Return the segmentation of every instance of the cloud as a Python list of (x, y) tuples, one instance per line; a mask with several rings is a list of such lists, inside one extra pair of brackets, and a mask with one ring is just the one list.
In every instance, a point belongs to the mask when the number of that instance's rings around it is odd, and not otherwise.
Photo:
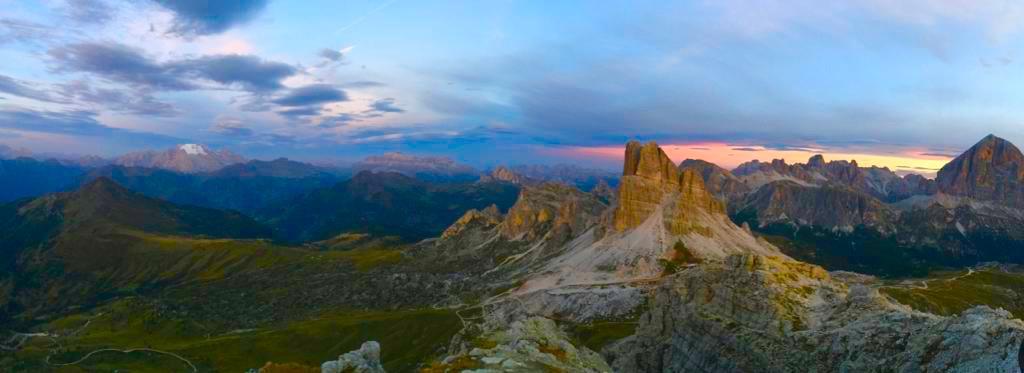
[(948, 153), (927, 152), (929, 153), (921, 153), (920, 155), (924, 156), (939, 157), (950, 158), (954, 158), (958, 156), (958, 154)]
[(323, 68), (332, 64), (335, 67), (348, 64), (347, 56), (355, 46), (349, 46), (339, 50), (327, 48), (322, 49), (317, 55), (323, 60), (314, 66), (318, 68)]
[(0, 93), (4, 93), (45, 102), (57, 102), (47, 91), (34, 88), (21, 81), (16, 80), (8, 76), (0, 74)]
[(346, 113), (343, 113), (325, 118), (318, 124), (318, 127), (325, 128), (336, 128), (345, 126), (353, 122), (358, 121), (361, 119), (354, 115)]
[(290, 118), (295, 119), (299, 119), (307, 117), (316, 116), (321, 113), (321, 109), (318, 107), (300, 107), (288, 109), (277, 111), (277, 114)]
[(249, 137), (253, 135), (253, 130), (244, 126), (240, 118), (225, 116), (221, 116), (216, 119), (211, 129), (213, 132), (227, 136), (236, 137)]
[(44, 25), (29, 21), (11, 18), (0, 18), (0, 44), (5, 44), (11, 42), (17, 42), (26, 43), (49, 38), (52, 36), (52, 28)]
[(105, 23), (111, 19), (115, 13), (116, 9), (112, 7), (103, 0), (67, 0), (67, 4), (65, 10), (68, 18), (76, 22), (84, 24), (101, 24)]
[(155, 133), (136, 131), (106, 126), (95, 119), (96, 113), (88, 111), (66, 111), (62, 112), (46, 111), (38, 111), (26, 109), (1, 109), (0, 114), (0, 128), (41, 133), (95, 137), (101, 137), (105, 140), (131, 142), (135, 145), (164, 145), (180, 143), (182, 139)]
[(370, 105), (370, 109), (365, 112), (382, 113), (401, 113), (406, 111), (393, 105), (395, 101), (393, 98), (383, 98), (374, 101)]
[(160, 101), (143, 89), (126, 90), (113, 88), (93, 87), (89, 82), (81, 80), (76, 80), (59, 85), (60, 89), (59, 94), (71, 100), (76, 100), (83, 103), (99, 105), (107, 109), (118, 112), (154, 116), (170, 117), (179, 114), (179, 110), (172, 104)]
[(93, 74), (113, 83), (125, 83), (134, 87), (158, 90), (180, 91), (201, 89), (203, 81), (260, 93), (277, 90), (284, 88), (281, 81), (298, 73), (298, 69), (285, 63), (266, 61), (253, 55), (216, 55), (177, 60), (161, 63), (145, 55), (141, 50), (122, 44), (110, 42), (85, 42), (70, 44), (51, 49), (49, 53), (58, 72), (84, 72)]
[(167, 90), (188, 90), (197, 89), (196, 85), (182, 78), (157, 62), (144, 55), (141, 50), (117, 43), (85, 42), (66, 45), (49, 50), (49, 54), (57, 64), (57, 69), (64, 72), (75, 71), (92, 73), (114, 82), (124, 82), (131, 85)]
[(737, 151), (756, 152), (761, 151), (761, 149), (754, 148), (748, 147), (740, 147), (738, 148), (732, 148), (731, 150)]
[(294, 107), (348, 101), (348, 97), (345, 92), (333, 86), (325, 84), (316, 84), (294, 89), (283, 96), (271, 101), (275, 104), (288, 107)]
[(283, 88), (281, 81), (299, 72), (295, 67), (284, 63), (265, 61), (256, 56), (248, 55), (217, 55), (215, 56), (206, 56), (194, 59), (172, 62), (168, 64), (168, 70), (179, 73), (195, 78), (204, 79), (227, 85), (238, 85), (246, 90), (256, 92), (264, 92), (277, 90)]
[(154, 0), (163, 7), (173, 12), (175, 17), (171, 32), (186, 37), (191, 37), (221, 33), (236, 25), (242, 24), (251, 20), (267, 6), (269, 0)]
[(338, 84), (339, 87), (346, 88), (366, 88), (383, 87), (387, 85), (380, 82), (373, 81), (369, 81), (363, 80), (365, 81), (354, 81)]

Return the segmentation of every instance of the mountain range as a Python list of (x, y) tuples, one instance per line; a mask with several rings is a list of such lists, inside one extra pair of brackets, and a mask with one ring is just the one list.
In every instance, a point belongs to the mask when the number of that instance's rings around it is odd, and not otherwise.
[[(1023, 258), (1020, 201), (1022, 155), (1011, 143), (990, 135), (942, 168), (935, 180), (815, 156), (803, 164), (748, 162), (731, 171), (701, 160), (674, 161), (655, 143), (627, 142), (614, 188), (602, 176), (588, 189), (574, 176), (552, 178), (513, 167), (495, 167), (489, 174), (464, 180), (420, 178), (386, 170), (364, 170), (345, 180), (322, 168), (286, 160), (243, 162), (202, 173), (115, 165), (83, 170), (69, 190), (0, 204), (0, 302), (4, 310), (0, 325), (13, 330), (0, 359), (0, 369), (43, 372), (64, 361), (91, 370), (133, 366), (145, 371), (173, 371), (186, 364), (200, 371), (312, 371), (357, 366), (402, 371), (724, 371), (728, 372), (871, 371), (883, 366), (897, 371), (1007, 371), (1015, 368), (1024, 330), (1018, 294), (1024, 290)], [(133, 348), (141, 342), (154, 354), (93, 356)]]
[(787, 242), (784, 246), (812, 248), (812, 252), (793, 253), (799, 257), (828, 265), (832, 268), (879, 274), (895, 274), (920, 273), (921, 267), (935, 264), (963, 265), (992, 260), (1018, 262), (1024, 260), (1020, 244), (1021, 232), (1016, 228), (1024, 215), (1019, 208), (1021, 152), (1009, 142), (995, 136), (988, 136), (940, 170), (935, 181), (916, 175), (899, 176), (886, 168), (859, 168), (855, 162), (839, 161), (825, 162), (822, 156), (811, 157), (806, 164), (787, 164), (783, 161), (744, 163), (731, 172), (695, 161), (684, 161), (681, 166), (698, 170), (718, 198), (728, 203), (730, 213), (735, 221), (748, 224), (757, 231)]

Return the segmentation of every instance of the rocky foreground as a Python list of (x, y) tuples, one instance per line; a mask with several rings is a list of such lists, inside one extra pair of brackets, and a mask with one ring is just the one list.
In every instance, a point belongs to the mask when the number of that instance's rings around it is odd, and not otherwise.
[(724, 262), (696, 267), (665, 279), (653, 294), (650, 310), (642, 317), (636, 334), (609, 348), (606, 354), (616, 371), (693, 371), (738, 372), (875, 371), (881, 369), (904, 372), (1008, 372), (1017, 369), (1017, 353), (1024, 336), (1024, 323), (1004, 311), (981, 306), (973, 308), (956, 317), (942, 317), (914, 311), (883, 296), (869, 284), (838, 280), (819, 267), (786, 259), (748, 255), (730, 257)]

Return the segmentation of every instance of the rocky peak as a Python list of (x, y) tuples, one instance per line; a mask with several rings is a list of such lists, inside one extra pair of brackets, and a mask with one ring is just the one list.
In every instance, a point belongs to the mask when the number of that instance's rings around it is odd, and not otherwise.
[(1024, 206), (1024, 156), (1019, 149), (1007, 140), (989, 134), (975, 145), (940, 169), (936, 179), (939, 191), (948, 194), (1001, 202), (1016, 206)]
[(518, 185), (524, 185), (532, 183), (528, 178), (521, 175), (504, 166), (498, 166), (492, 170), (490, 174), (482, 176), (480, 182), (486, 182), (495, 181), (506, 182)]
[(724, 212), (724, 206), (707, 191), (702, 176), (692, 169), (679, 170), (674, 163), (656, 143), (650, 142), (641, 146), (639, 142), (631, 141), (626, 146), (625, 155), (624, 174), (620, 182), (618, 204), (614, 217), (614, 228), (620, 232), (637, 227), (645, 221), (657, 210), (661, 207), (667, 196), (674, 202), (672, 207), (663, 206), (674, 211), (666, 221), (666, 225), (674, 231), (681, 227), (688, 226), (686, 210), (697, 209), (714, 212)]
[(631, 141), (627, 144), (623, 176), (637, 176), (659, 182), (674, 184), (678, 184), (679, 175), (675, 165), (669, 158), (665, 152), (654, 142), (649, 142), (641, 146), (638, 141)]
[(808, 159), (807, 166), (814, 168), (823, 168), (826, 164), (824, 157), (820, 154), (817, 154)]

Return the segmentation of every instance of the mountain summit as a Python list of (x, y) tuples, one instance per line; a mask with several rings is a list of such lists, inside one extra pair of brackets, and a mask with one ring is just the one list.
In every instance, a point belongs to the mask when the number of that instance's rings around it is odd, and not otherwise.
[(215, 151), (204, 145), (198, 144), (184, 144), (162, 151), (147, 151), (130, 153), (117, 158), (113, 163), (121, 166), (165, 169), (183, 173), (199, 173), (216, 171), (233, 164), (243, 163), (247, 160), (239, 155), (227, 150), (221, 150)]
[[(690, 169), (679, 170), (660, 147), (654, 141), (642, 146), (638, 141), (631, 141), (626, 145), (624, 171), (619, 190), (619, 205), (615, 212), (614, 219), (615, 229), (620, 232), (640, 226), (656, 212), (661, 211), (666, 219), (665, 226), (674, 234), (686, 234), (698, 225), (694, 219), (698, 212), (725, 215), (725, 205), (708, 193), (701, 175)], [(673, 203), (665, 207), (664, 202), (669, 195)]]
[(947, 194), (997, 202), (1016, 207), (1024, 207), (1024, 156), (1018, 148), (1008, 141), (993, 135), (988, 135), (964, 153), (943, 167), (938, 173), (936, 180), (940, 191)]

